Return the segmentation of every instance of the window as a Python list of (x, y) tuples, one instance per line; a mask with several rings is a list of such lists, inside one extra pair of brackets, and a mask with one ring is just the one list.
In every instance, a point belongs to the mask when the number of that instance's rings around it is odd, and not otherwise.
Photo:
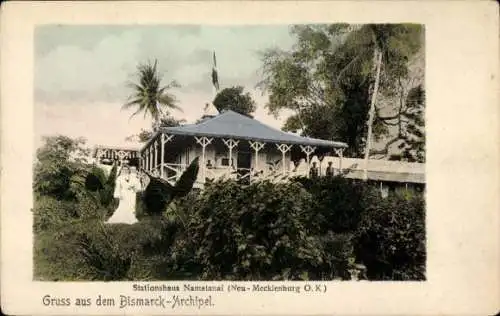
[(229, 166), (231, 165), (230, 162), (229, 158), (225, 157), (223, 158), (221, 158), (221, 166)]

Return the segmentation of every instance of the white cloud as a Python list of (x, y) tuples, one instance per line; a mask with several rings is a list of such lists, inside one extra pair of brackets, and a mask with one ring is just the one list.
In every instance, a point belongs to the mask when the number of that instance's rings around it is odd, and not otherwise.
[[(129, 120), (132, 110), (127, 112), (120, 109), (129, 92), (125, 82), (132, 79), (138, 62), (156, 58), (159, 62), (159, 69), (164, 75), (165, 84), (174, 78), (189, 89), (173, 90), (184, 112), (173, 112), (173, 116), (193, 122), (201, 116), (205, 104), (213, 99), (210, 75), (212, 63), (212, 50), (216, 51), (219, 74), (224, 87), (224, 77), (233, 84), (241, 84), (254, 95), (258, 105), (255, 117), (263, 122), (278, 128), (283, 124), (268, 114), (264, 107), (267, 97), (254, 90), (255, 74), (261, 64), (255, 52), (275, 45), (286, 48), (292, 44), (292, 39), (288, 36), (286, 27), (186, 27), (151, 26), (145, 27), (124, 27), (124, 32), (107, 32), (105, 27), (88, 29), (92, 36), (82, 27), (67, 27), (60, 38), (50, 38), (51, 31), (43, 30), (46, 41), (43, 52), (35, 57), (35, 87), (36, 91), (35, 130), (39, 142), (40, 136), (60, 133), (74, 137), (86, 137), (91, 144), (123, 144), (126, 137), (150, 126), (150, 119), (144, 120), (141, 115)], [(69, 35), (71, 28), (78, 28), (76, 35), (85, 37), (85, 45), (79, 45), (77, 40)], [(60, 34), (55, 28), (52, 36)]]
[(105, 38), (92, 50), (83, 49), (76, 46), (60, 46), (47, 54), (35, 62), (35, 71), (36, 75), (35, 82), (36, 88), (40, 89), (49, 93), (56, 94), (61, 91), (80, 91), (83, 93), (91, 93), (98, 90), (104, 85), (112, 86), (123, 85), (127, 79), (128, 75), (132, 72), (135, 66), (135, 56), (137, 52), (137, 45), (140, 39), (132, 33), (125, 33), (120, 36), (110, 36)]
[[(108, 103), (104, 102), (88, 103), (75, 102), (71, 103), (44, 103), (40, 102), (35, 104), (35, 124), (36, 148), (41, 145), (42, 136), (61, 134), (71, 137), (85, 137), (89, 145), (113, 145), (117, 146), (130, 144), (124, 140), (128, 136), (139, 133), (141, 129), (151, 129), (151, 117), (144, 118), (143, 114), (139, 114), (131, 118), (132, 111), (121, 110), (121, 103)], [(191, 124), (201, 117), (205, 103), (209, 98), (209, 94), (205, 97), (193, 94), (180, 94), (179, 99), (182, 112), (176, 111), (171, 112), (177, 118), (184, 118)], [(277, 119), (268, 114), (264, 106), (266, 99), (258, 94), (252, 93), (258, 105), (255, 118), (263, 123), (279, 129), (282, 125), (284, 116)]]
[(40, 146), (42, 136), (61, 134), (71, 137), (85, 137), (90, 145), (102, 144), (115, 145), (124, 145), (126, 137), (140, 132), (141, 128), (147, 128), (151, 126), (150, 119), (145, 119), (140, 115), (130, 119), (130, 115), (134, 112), (121, 110), (120, 104), (104, 103), (83, 104), (79, 103), (68, 104), (66, 103), (37, 103), (35, 106), (35, 134), (37, 135), (36, 146)]

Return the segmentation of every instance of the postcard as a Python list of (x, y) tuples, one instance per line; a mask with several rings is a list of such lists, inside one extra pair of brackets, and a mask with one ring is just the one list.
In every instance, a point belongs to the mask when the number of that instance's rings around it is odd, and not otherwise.
[(500, 308), (499, 180), (499, 19), (494, 2), (404, 1), (287, 1), (49, 2), (13, 1), (2, 5), (1, 34), (1, 164), (1, 300), (3, 313), (25, 315), (189, 315), (247, 315), (495, 314)]

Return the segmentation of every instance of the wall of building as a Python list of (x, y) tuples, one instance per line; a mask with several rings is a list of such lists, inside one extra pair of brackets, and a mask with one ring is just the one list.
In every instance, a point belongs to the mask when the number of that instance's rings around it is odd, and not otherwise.
[[(282, 169), (282, 155), (280, 151), (272, 147), (270, 147), (275, 144), (268, 144), (258, 153), (258, 166), (255, 165), (255, 151), (250, 151), (251, 159), (251, 169), (268, 170), (271, 165), (273, 165), (281, 171)], [(214, 168), (218, 168), (225, 169), (230, 167), (223, 165), (223, 159), (229, 159), (229, 149), (226, 147), (208, 145), (206, 149), (205, 154), (205, 163), (209, 161)], [(202, 149), (200, 145), (192, 145), (178, 154), (178, 163), (187, 165), (193, 161), (197, 157), (202, 157)], [(238, 149), (233, 147), (232, 154), (232, 158), (235, 166), (238, 166)], [(291, 159), (289, 151), (285, 157), (285, 167), (287, 171), (290, 170), (290, 165)]]

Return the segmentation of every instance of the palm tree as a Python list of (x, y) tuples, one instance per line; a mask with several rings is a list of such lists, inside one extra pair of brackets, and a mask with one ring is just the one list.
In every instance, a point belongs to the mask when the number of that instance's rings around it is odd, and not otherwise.
[(139, 64), (137, 68), (137, 72), (139, 79), (139, 83), (129, 82), (129, 87), (133, 89), (134, 93), (129, 97), (129, 101), (121, 108), (127, 109), (132, 108), (138, 108), (131, 116), (132, 117), (142, 112), (144, 113), (144, 117), (151, 115), (153, 122), (153, 129), (157, 129), (162, 118), (167, 115), (169, 110), (174, 109), (181, 110), (177, 105), (177, 100), (174, 95), (168, 92), (169, 89), (179, 87), (179, 85), (175, 80), (164, 86), (161, 86), (162, 77), (157, 70), (157, 60), (155, 60), (153, 64), (150, 62), (143, 64)]

